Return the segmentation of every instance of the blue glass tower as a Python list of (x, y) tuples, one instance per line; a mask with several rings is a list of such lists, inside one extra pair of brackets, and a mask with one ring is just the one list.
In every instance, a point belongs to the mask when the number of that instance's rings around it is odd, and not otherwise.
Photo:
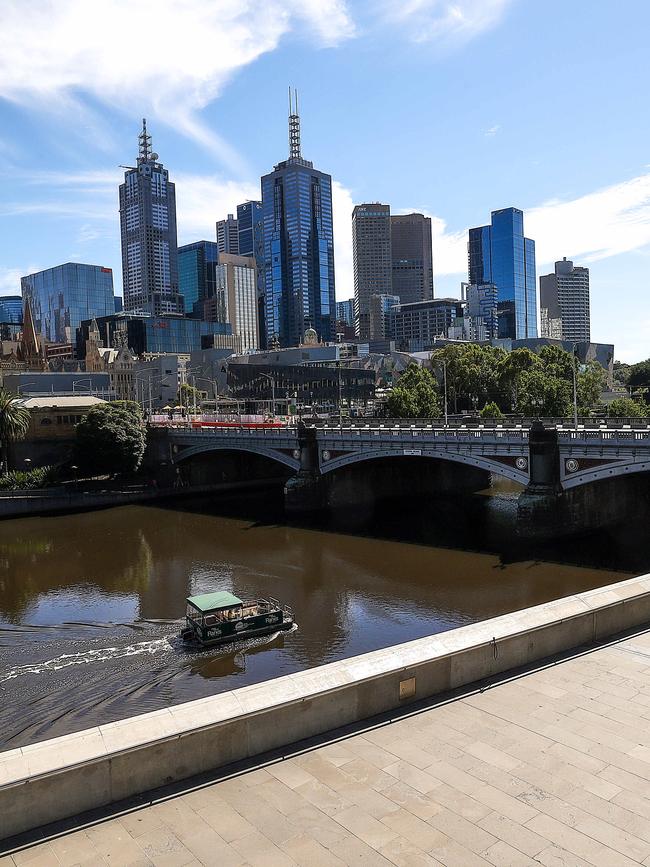
[(494, 284), (497, 288), (498, 337), (517, 339), (537, 337), (537, 305), (535, 263), (535, 242), (523, 236), (523, 212), (515, 207), (491, 212), (491, 225), (470, 229), (468, 250), (469, 268), (469, 283), (475, 285)]
[(335, 327), (335, 291), (331, 176), (314, 169), (313, 163), (302, 158), (300, 148), (300, 129), (297, 102), (293, 107), (290, 98), (289, 129), (290, 157), (274, 167), (274, 171), (261, 178), (264, 231), (265, 319), (267, 341), (269, 345), (277, 339), (281, 346), (295, 346), (301, 342), (306, 329), (311, 326), (322, 340), (333, 339)]
[(184, 308), (188, 317), (203, 319), (203, 303), (216, 293), (216, 276), (215, 269), (218, 262), (218, 247), (216, 242), (204, 240), (178, 247), (178, 267), (179, 293), (184, 297)]
[(29, 302), (37, 333), (50, 343), (74, 343), (76, 336), (76, 330), (82, 321), (114, 313), (113, 273), (110, 268), (80, 263), (68, 263), (20, 278), (24, 302)]

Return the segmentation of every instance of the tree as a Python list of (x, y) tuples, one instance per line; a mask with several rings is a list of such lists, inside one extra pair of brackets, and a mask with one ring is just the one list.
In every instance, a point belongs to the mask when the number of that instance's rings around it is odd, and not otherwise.
[(400, 377), (390, 394), (387, 402), (389, 415), (394, 418), (417, 418), (436, 417), (440, 415), (440, 408), (436, 391), (436, 381), (430, 371), (411, 362)]
[(179, 399), (181, 405), (191, 409), (196, 405), (199, 409), (201, 407), (202, 395), (200, 390), (188, 383), (184, 383), (180, 386), (179, 393)]
[(104, 473), (113, 475), (133, 472), (140, 466), (145, 450), (145, 430), (140, 406), (132, 401), (114, 401), (92, 407), (76, 428), (76, 461), (82, 469), (95, 473)]
[(572, 402), (572, 387), (566, 379), (549, 375), (543, 370), (534, 369), (522, 374), (519, 394), (518, 409), (523, 415), (531, 417), (566, 417), (571, 414)]
[(618, 398), (610, 402), (607, 407), (607, 413), (609, 417), (616, 418), (635, 418), (640, 419), (645, 418), (649, 415), (646, 406), (642, 403), (633, 400), (630, 398), (625, 397)]
[(632, 365), (629, 373), (628, 384), (632, 389), (639, 390), (644, 394), (647, 401), (650, 388), (650, 359)]
[(19, 401), (16, 397), (3, 389), (0, 389), (0, 442), (2, 462), (2, 472), (6, 474), (8, 467), (8, 451), (9, 443), (24, 438), (30, 425), (30, 412)]
[(577, 375), (577, 400), (582, 414), (586, 414), (599, 402), (606, 383), (606, 377), (604, 369), (598, 362), (592, 360), (583, 365)]
[(527, 348), (521, 348), (512, 351), (502, 358), (499, 364), (498, 376), (504, 392), (511, 395), (510, 409), (518, 404), (518, 394), (522, 375), (529, 370), (542, 368), (542, 362), (540, 357)]
[(485, 404), (479, 414), (481, 418), (502, 418), (503, 414), (496, 402), (492, 401)]
[(621, 385), (627, 385), (630, 375), (631, 365), (615, 360), (613, 363), (613, 377), (614, 381)]

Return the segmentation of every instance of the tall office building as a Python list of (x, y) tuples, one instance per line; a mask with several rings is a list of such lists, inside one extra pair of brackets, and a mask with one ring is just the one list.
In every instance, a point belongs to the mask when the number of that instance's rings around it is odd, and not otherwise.
[(277, 340), (281, 346), (299, 345), (307, 328), (313, 327), (324, 341), (334, 338), (335, 290), (331, 176), (315, 169), (312, 162), (302, 158), (300, 144), (300, 123), (296, 96), (294, 106), (290, 96), (289, 119), (289, 158), (277, 164), (272, 172), (262, 177), (262, 205), (264, 224), (265, 315), (267, 341), (269, 345)]
[(498, 338), (520, 339), (537, 337), (537, 317), (535, 259), (535, 242), (524, 237), (522, 211), (513, 207), (491, 212), (491, 225), (469, 229), (468, 249), (469, 283), (474, 285), (493, 284), (497, 287)]
[(114, 313), (114, 295), (112, 269), (101, 266), (77, 263), (66, 263), (21, 278), (22, 299), (25, 305), (29, 304), (36, 332), (47, 342), (69, 344), (76, 342), (76, 331), (82, 321)]
[(223, 253), (219, 255), (219, 263), (216, 267), (216, 294), (206, 305), (206, 318), (213, 318), (217, 321), (230, 323), (233, 334), (241, 339), (241, 347), (243, 352), (259, 349), (257, 290), (257, 269), (254, 257), (237, 256)]
[(136, 167), (126, 170), (124, 183), (119, 187), (124, 307), (128, 311), (141, 311), (155, 314), (180, 314), (184, 312), (183, 299), (178, 290), (178, 268), (175, 185), (169, 181), (169, 174), (151, 148), (151, 136), (147, 134), (146, 122), (144, 118), (142, 130), (139, 136), (139, 153)]
[(257, 272), (258, 320), (259, 342), (260, 348), (266, 348), (265, 329), (265, 306), (264, 302), (265, 290), (264, 259), (263, 211), (261, 201), (248, 201), (237, 206), (239, 256), (255, 257)]
[(196, 318), (202, 318), (204, 302), (216, 293), (216, 278), (215, 269), (218, 262), (218, 252), (216, 242), (204, 240), (178, 247), (178, 256), (179, 292), (183, 296), (186, 315)]
[(239, 237), (238, 222), (232, 214), (228, 214), (226, 220), (217, 221), (216, 226), (216, 241), (219, 253), (225, 253), (235, 255), (239, 255)]
[(540, 320), (542, 337), (555, 337), (559, 339), (590, 342), (590, 305), (589, 268), (577, 266), (565, 257), (560, 261), (555, 262), (554, 274), (540, 276)]
[(0, 296), (0, 339), (5, 340), (10, 340), (16, 338), (22, 329), (23, 317), (23, 303), (22, 296), (18, 295)]
[(353, 257), (355, 314), (355, 327), (359, 338), (368, 340), (370, 336), (370, 298), (374, 295), (392, 294), (391, 218), (389, 205), (378, 203), (365, 203), (354, 206), (352, 217)]
[(393, 215), (391, 219), (392, 294), (398, 295), (402, 304), (431, 300), (434, 296), (432, 253), (432, 242), (431, 219), (417, 212), (406, 215)]

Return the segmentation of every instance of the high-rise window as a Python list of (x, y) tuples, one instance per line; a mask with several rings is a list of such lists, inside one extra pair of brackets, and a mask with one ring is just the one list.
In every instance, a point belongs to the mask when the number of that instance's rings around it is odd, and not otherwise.
[(175, 192), (175, 185), (169, 181), (168, 172), (158, 160), (158, 155), (151, 150), (151, 137), (147, 132), (145, 119), (139, 139), (139, 154), (135, 168), (126, 170), (124, 183), (119, 187), (124, 303), (125, 310), (138, 310), (155, 314), (184, 312), (183, 297), (179, 292)]
[(299, 345), (307, 328), (313, 328), (322, 340), (334, 338), (335, 292), (331, 176), (314, 169), (312, 162), (303, 159), (300, 153), (299, 118), (296, 111), (290, 110), (290, 156), (261, 179), (264, 232), (265, 312), (266, 336), (269, 346), (276, 340), (283, 346)]
[(537, 301), (535, 267), (535, 242), (523, 236), (523, 212), (515, 207), (492, 212), (490, 225), (470, 229), (468, 249), (469, 283), (474, 285), (493, 284), (497, 291), (498, 337), (517, 339), (537, 337)]

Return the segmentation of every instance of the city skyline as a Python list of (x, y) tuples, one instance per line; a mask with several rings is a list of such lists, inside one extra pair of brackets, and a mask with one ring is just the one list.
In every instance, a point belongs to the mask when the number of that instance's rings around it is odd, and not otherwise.
[[(0, 12), (0, 44), (7, 60), (0, 75), (0, 173), (3, 191), (0, 195), (0, 293), (16, 294), (20, 276), (72, 260), (113, 266), (117, 291), (121, 285), (116, 191), (142, 117), (146, 115), (157, 146), (176, 184), (179, 244), (214, 238), (214, 225), (247, 199), (260, 200), (259, 179), (286, 151), (286, 84), (295, 83), (300, 90), (305, 152), (333, 178), (334, 244), (338, 301), (353, 296), (351, 211), (356, 202), (386, 201), (394, 214), (417, 211), (432, 217), (435, 296), (459, 296), (460, 281), (466, 280), (467, 229), (483, 224), (490, 211), (512, 206), (524, 210), (527, 236), (536, 241), (538, 276), (565, 256), (591, 271), (592, 340), (617, 343), (617, 358), (633, 361), (647, 356), (650, 310), (646, 288), (650, 245), (650, 175), (647, 162), (647, 118), (634, 109), (649, 83), (641, 35), (650, 13), (643, 3), (632, 1), (625, 19), (606, 3), (546, 4), (456, 2), (459, 18), (450, 19), (451, 3), (421, 3), (398, 12), (387, 3), (375, 15), (365, 3), (326, 2), (298, 13), (292, 4), (272, 3), (273, 10), (287, 10), (266, 36), (250, 5), (229, 18), (196, 0), (188, 4), (187, 19), (174, 35), (176, 48), (168, 71), (161, 71), (151, 47), (138, 58), (144, 69), (126, 63), (118, 78), (91, 33), (92, 23), (76, 0), (63, 0), (46, 27), (10, 4)], [(205, 24), (196, 53), (216, 35), (221, 46), (243, 22), (251, 39), (248, 52), (233, 44), (217, 63), (189, 64), (190, 29)], [(585, 45), (608, 36), (607, 63), (594, 52), (584, 52), (579, 68), (557, 44), (556, 23), (561, 13), (564, 30), (579, 29)], [(117, 40), (121, 1), (104, 12), (103, 43)], [(480, 83), (467, 64), (468, 52), (490, 52), (490, 68), (481, 67)], [(29, 38), (40, 64), (27, 66), (11, 47)], [(536, 41), (550, 49), (555, 62), (541, 65), (531, 55)], [(580, 116), (584, 123), (561, 123), (562, 137), (553, 122), (563, 116)], [(79, 62), (88, 46), (99, 52), (95, 63)], [(171, 5), (159, 3), (160, 27), (170, 18)], [(79, 14), (65, 39), (61, 28), (75, 10)], [(640, 71), (632, 79), (628, 72), (638, 58)], [(621, 313), (621, 296), (634, 316)], [(524, 95), (532, 110), (520, 112)], [(181, 68), (180, 86), (171, 79)], [(379, 74), (387, 64), (391, 80)], [(71, 74), (68, 54), (76, 60)]]

